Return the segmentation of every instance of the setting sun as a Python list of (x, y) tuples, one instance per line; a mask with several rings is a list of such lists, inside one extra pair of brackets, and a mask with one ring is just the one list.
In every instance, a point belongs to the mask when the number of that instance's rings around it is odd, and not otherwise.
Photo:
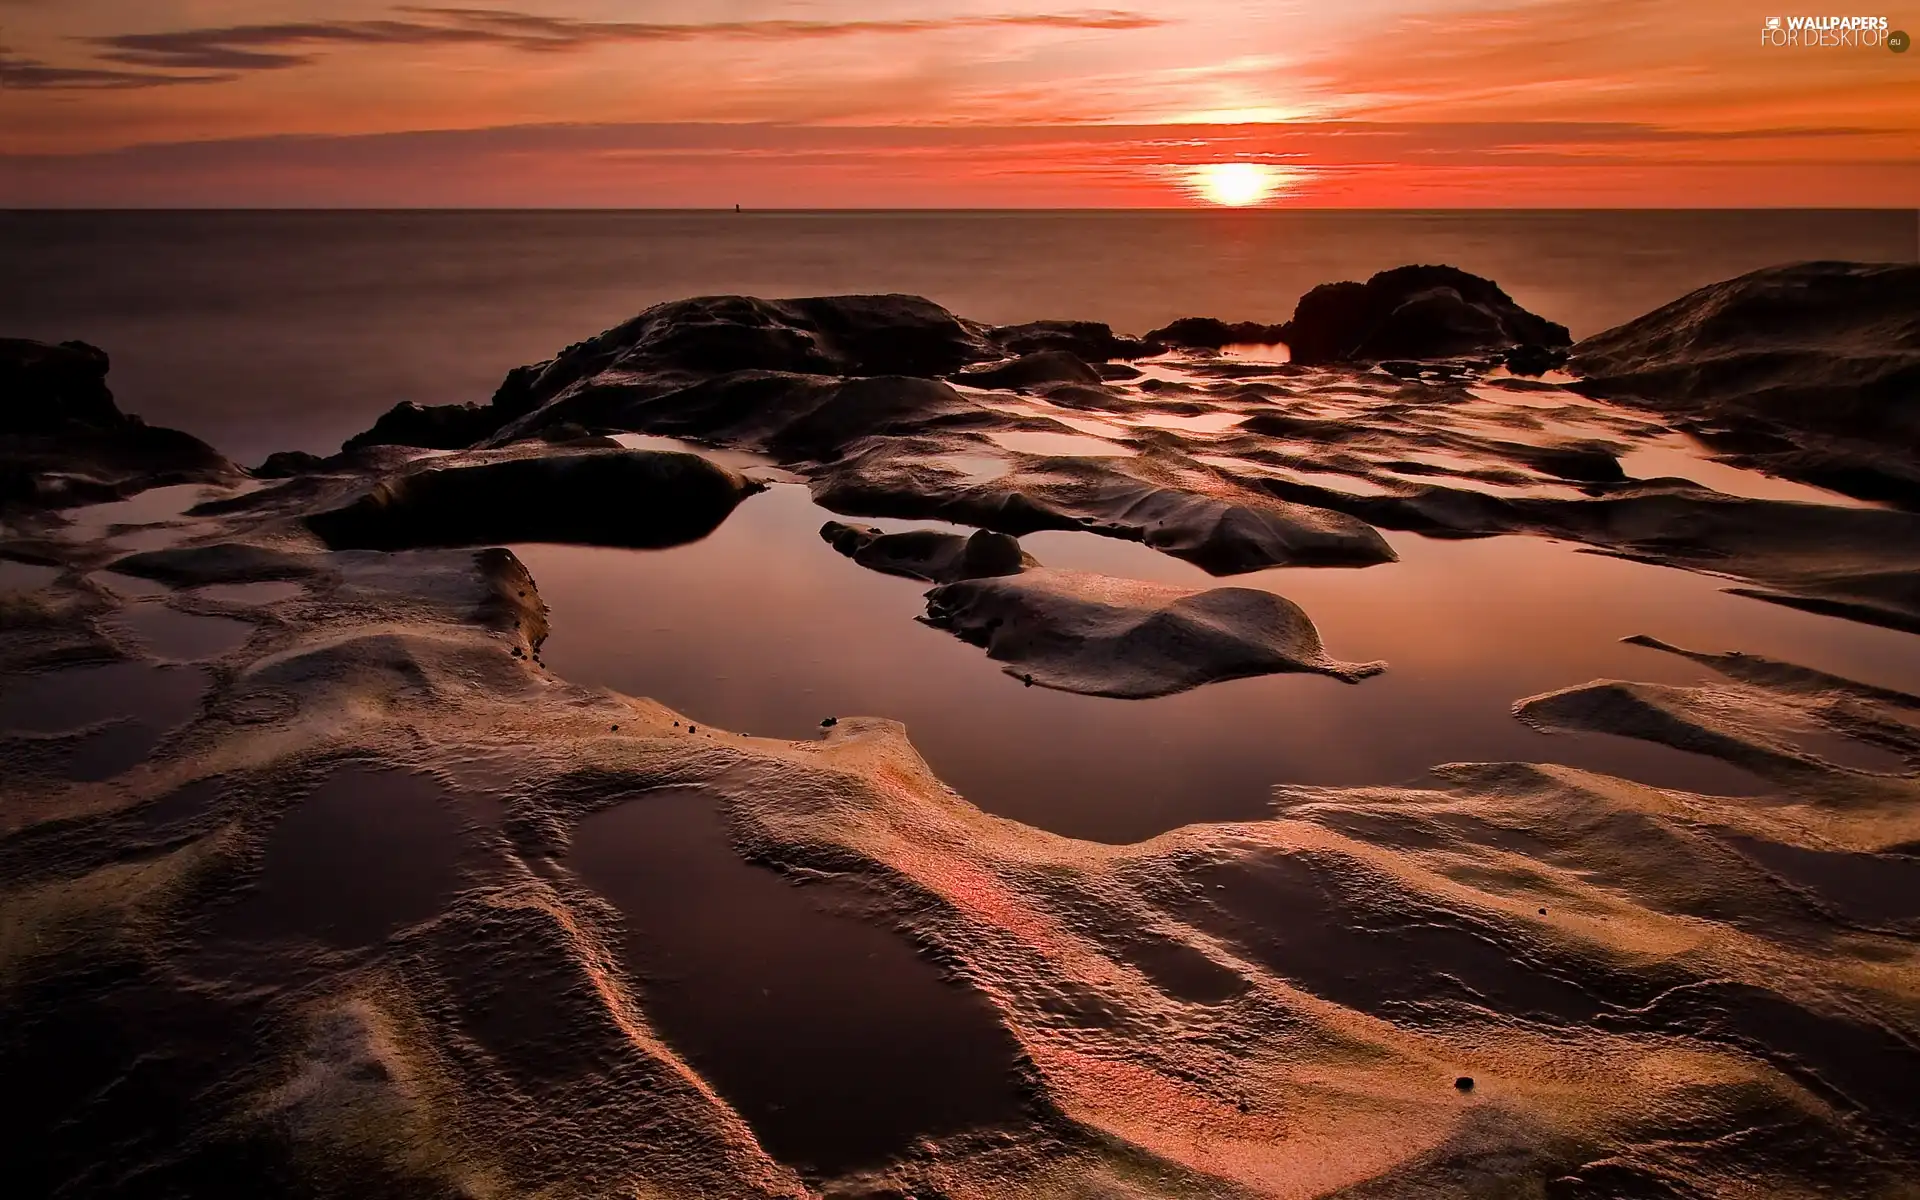
[(1200, 197), (1214, 204), (1231, 207), (1242, 207), (1256, 205), (1270, 198), (1280, 187), (1279, 173), (1269, 166), (1249, 162), (1211, 163), (1197, 168), (1192, 175), (1192, 186)]

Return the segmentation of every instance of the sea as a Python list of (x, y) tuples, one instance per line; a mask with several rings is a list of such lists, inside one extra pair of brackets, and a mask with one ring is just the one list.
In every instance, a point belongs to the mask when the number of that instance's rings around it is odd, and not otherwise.
[(89, 341), (112, 355), (112, 387), (125, 410), (195, 433), (246, 465), (284, 448), (328, 453), (394, 403), (485, 402), (510, 367), (542, 360), (661, 301), (706, 294), (801, 295), (891, 291), (925, 295), (964, 317), (998, 323), (1047, 318), (1097, 319), (1134, 334), (1187, 315), (1279, 322), (1308, 288), (1408, 263), (1447, 263), (1494, 279), (1522, 304), (1586, 336), (1641, 314), (1698, 286), (1775, 263), (1815, 258), (1913, 262), (1920, 254), (1920, 215), (1913, 211), (1550, 211), (1354, 212), (1265, 210), (1073, 212), (596, 212), (152, 211), (0, 213), (0, 336)]

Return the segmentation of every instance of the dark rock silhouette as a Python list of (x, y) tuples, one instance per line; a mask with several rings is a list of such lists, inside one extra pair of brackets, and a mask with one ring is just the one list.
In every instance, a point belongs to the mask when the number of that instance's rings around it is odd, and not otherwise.
[(0, 339), (0, 432), (46, 432), (69, 426), (100, 428), (119, 426), (126, 420), (118, 408), (106, 383), (110, 360), (105, 352), (84, 342), (72, 341), (56, 345), (23, 339)]
[(1568, 329), (1522, 308), (1492, 281), (1449, 266), (1404, 266), (1375, 274), (1365, 283), (1342, 282), (1320, 285), (1303, 296), (1276, 339), (1289, 345), (1292, 361), (1301, 364), (1435, 359), (1507, 351), (1518, 345), (1551, 349), (1571, 344)]
[(1169, 347), (1216, 350), (1231, 345), (1270, 345), (1285, 341), (1283, 326), (1250, 322), (1230, 323), (1208, 317), (1190, 317), (1177, 320), (1166, 326), (1149, 332), (1144, 339), (1149, 343)]
[(309, 452), (301, 451), (278, 451), (269, 455), (260, 466), (253, 469), (250, 474), (262, 479), (284, 479), (327, 469), (328, 460)]
[(969, 536), (926, 530), (889, 534), (872, 527), (829, 522), (820, 529), (822, 539), (859, 564), (875, 571), (944, 584), (965, 579), (1016, 574), (1038, 562), (1023, 552), (1015, 537), (982, 529)]
[(390, 445), (445, 450), (464, 449), (491, 435), (504, 423), (505, 417), (498, 409), (477, 405), (419, 406), (409, 401), (399, 403), (380, 417), (371, 428), (347, 440), (342, 447), (343, 452), (350, 453), (369, 446)]
[(991, 389), (999, 388), (1015, 389), (1062, 383), (1096, 385), (1102, 382), (1102, 376), (1084, 360), (1070, 351), (1044, 349), (1003, 364), (974, 368), (957, 373), (950, 378), (955, 383)]
[(106, 383), (110, 360), (105, 352), (81, 342), (52, 344), (22, 339), (0, 339), (0, 504), (56, 507), (112, 500), (155, 486), (231, 480), (240, 470), (204, 442), (183, 432), (149, 425), (119, 409)]
[(989, 339), (1009, 354), (1020, 356), (1050, 351), (1066, 352), (1090, 363), (1149, 356), (1162, 350), (1150, 340), (1116, 335), (1107, 324), (1087, 321), (1036, 321), (1018, 325), (999, 327), (988, 332)]
[(650, 548), (683, 544), (710, 534), (757, 485), (696, 455), (645, 451), (602, 451), (426, 468), (388, 477), (347, 505), (308, 516), (306, 524), (333, 548), (380, 549), (473, 545), (493, 542), (538, 541)]
[(667, 374), (683, 377), (747, 370), (843, 376), (900, 375), (929, 377), (948, 374), (970, 364), (1004, 355), (984, 338), (985, 327), (964, 321), (931, 301), (903, 294), (772, 300), (735, 296), (696, 298), (657, 305), (622, 325), (568, 349), (553, 360), (514, 370), (493, 397), (493, 406), (508, 418), (521, 416), (604, 373), (626, 376)]

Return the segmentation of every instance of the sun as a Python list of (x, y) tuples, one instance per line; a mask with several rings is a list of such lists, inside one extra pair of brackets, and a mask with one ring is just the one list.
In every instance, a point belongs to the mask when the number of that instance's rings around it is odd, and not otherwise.
[(1280, 189), (1283, 182), (1280, 172), (1266, 165), (1244, 161), (1208, 164), (1195, 168), (1191, 175), (1191, 186), (1198, 196), (1214, 204), (1229, 207), (1246, 207), (1262, 203)]

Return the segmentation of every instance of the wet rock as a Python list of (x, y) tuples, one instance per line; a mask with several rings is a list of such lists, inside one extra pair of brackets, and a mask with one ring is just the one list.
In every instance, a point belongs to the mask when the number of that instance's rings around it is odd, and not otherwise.
[(401, 402), (381, 416), (371, 428), (347, 440), (343, 445), (343, 452), (351, 453), (366, 447), (386, 445), (446, 450), (463, 449), (488, 437), (504, 423), (504, 415), (496, 409), (477, 405), (420, 406), (410, 402)]
[(906, 295), (855, 295), (788, 300), (730, 296), (696, 298), (657, 305), (622, 325), (568, 349), (553, 360), (514, 370), (495, 395), (491, 405), (508, 419), (525, 415), (568, 392), (645, 376), (677, 376), (683, 380), (741, 370), (844, 376), (902, 375), (928, 377), (948, 374), (974, 362), (1001, 357), (1004, 351), (985, 340), (984, 328), (959, 318), (931, 301)]
[(939, 583), (975, 578), (1016, 574), (1039, 563), (1021, 549), (1017, 538), (981, 529), (970, 536), (927, 530), (888, 534), (872, 527), (829, 522), (820, 530), (823, 539), (859, 564), (879, 572)]
[(1817, 262), (1769, 268), (1697, 290), (1663, 308), (1580, 342), (1567, 366), (1582, 377), (1575, 390), (1681, 417), (1704, 427), (1703, 434), (1745, 451), (1739, 464), (1868, 499), (1920, 508), (1920, 292), (1920, 265)]
[(1066, 352), (1090, 363), (1146, 357), (1160, 350), (1146, 340), (1116, 335), (1106, 323), (1083, 321), (1036, 321), (1018, 325), (999, 327), (989, 331), (988, 339), (1009, 353), (1022, 356), (1045, 352)]
[(1348, 664), (1329, 658), (1308, 615), (1288, 600), (1262, 590), (1235, 588), (1200, 590), (1038, 567), (1017, 575), (960, 581), (929, 592), (927, 622), (982, 647), (1021, 681), (1091, 695), (1138, 699), (1171, 694), (1217, 681), (1280, 672), (1313, 672), (1355, 683), (1385, 669), (1385, 663)]
[(254, 477), (264, 479), (283, 479), (324, 470), (328, 467), (328, 460), (306, 451), (281, 451), (270, 454), (262, 464), (251, 472)]
[(241, 584), (277, 580), (307, 580), (325, 571), (313, 556), (244, 543), (222, 543), (213, 545), (166, 549), (136, 553), (112, 562), (110, 569), (117, 573), (186, 588), (225, 584)]
[(223, 482), (237, 477), (240, 470), (203, 441), (176, 430), (152, 426), (119, 410), (106, 384), (109, 361), (105, 352), (81, 342), (51, 344), (21, 339), (0, 339), (0, 505), (60, 507), (113, 500), (153, 487), (196, 482)]
[(1047, 350), (1029, 354), (1005, 364), (971, 369), (952, 375), (953, 382), (983, 388), (1019, 389), (1059, 383), (1094, 385), (1102, 383), (1102, 376), (1079, 357), (1067, 351)]
[(1565, 348), (1552, 348), (1530, 343), (1512, 347), (1502, 360), (1508, 371), (1514, 375), (1536, 377), (1565, 364), (1569, 353)]
[(835, 458), (849, 445), (870, 437), (998, 424), (1005, 420), (940, 380), (912, 377), (866, 377), (842, 380), (764, 371), (729, 373), (660, 395), (608, 393), (555, 404), (547, 413), (562, 414), (582, 404), (592, 404), (595, 423), (649, 433), (692, 438), (767, 452), (791, 461)]
[(1247, 322), (1229, 323), (1215, 318), (1187, 317), (1146, 334), (1146, 342), (1180, 348), (1218, 350), (1230, 345), (1270, 345), (1285, 341), (1283, 326)]
[(1395, 561), (1395, 553), (1370, 525), (1349, 515), (1240, 490), (1222, 494), (1162, 473), (1151, 462), (1105, 458), (1052, 458), (1036, 460), (1005, 476), (981, 484), (930, 478), (913, 460), (881, 447), (831, 472), (815, 486), (815, 500), (836, 512), (915, 519), (942, 519), (1019, 536), (1042, 530), (1079, 530), (1136, 541), (1196, 564), (1214, 575), (1229, 575), (1281, 565), (1360, 566)]
[(389, 477), (345, 506), (309, 515), (306, 524), (333, 548), (389, 549), (521, 541), (576, 543), (644, 548), (677, 545), (703, 537), (719, 526), (741, 500), (761, 487), (694, 454), (610, 450), (421, 469)]
[(1301, 298), (1291, 319), (1273, 340), (1287, 343), (1295, 364), (1437, 359), (1507, 350), (1516, 345), (1563, 347), (1572, 343), (1567, 329), (1522, 308), (1492, 281), (1449, 266), (1407, 266), (1378, 273), (1363, 284), (1347, 282), (1320, 285)]
[(1490, 448), (1547, 475), (1575, 482), (1620, 482), (1627, 478), (1611, 446), (1602, 443), (1570, 442), (1542, 445), (1505, 442), (1489, 443)]
[(595, 448), (606, 449), (619, 448), (620, 444), (612, 438), (597, 434), (574, 422), (562, 422), (541, 429), (537, 435), (539, 440), (548, 444), (568, 446), (576, 448)]
[(1695, 291), (1636, 320), (1586, 339), (1574, 348), (1568, 366), (1584, 378), (1576, 387), (1587, 394), (1634, 401), (1667, 411), (1718, 417), (1738, 412), (1766, 419), (1784, 430), (1920, 437), (1920, 265), (1814, 262), (1765, 269)]

